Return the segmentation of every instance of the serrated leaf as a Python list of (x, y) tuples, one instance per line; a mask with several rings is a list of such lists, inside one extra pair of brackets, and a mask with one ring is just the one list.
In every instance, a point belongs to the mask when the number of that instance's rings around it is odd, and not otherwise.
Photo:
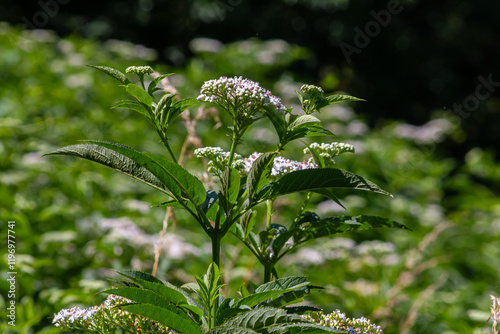
[(257, 293), (275, 290), (281, 290), (296, 289), (303, 286), (309, 284), (306, 278), (302, 276), (291, 276), (287, 277), (281, 278), (275, 281), (266, 283), (259, 286), (254, 292)]
[(151, 109), (153, 101), (151, 95), (142, 88), (132, 83), (125, 86), (126, 91), (139, 102), (145, 105)]
[(117, 103), (111, 107), (112, 109), (121, 108), (127, 109), (135, 111), (139, 113), (151, 121), (151, 118), (148, 112), (144, 107), (143, 105), (136, 101), (132, 100), (122, 100)]
[(369, 191), (386, 195), (391, 196), (391, 194), (384, 190), (374, 183), (362, 177), (344, 170), (333, 168), (322, 168), (320, 169), (311, 169), (295, 171), (289, 173), (270, 185), (270, 191), (267, 197), (274, 198), (279, 196), (296, 192), (307, 191), (313, 191), (317, 189), (340, 188)]
[(235, 169), (231, 167), (227, 167), (222, 174), (221, 179), (221, 191), (224, 197), (224, 199), (227, 205), (225, 209), (226, 213), (232, 205), (236, 202), (239, 193), (241, 180), (239, 172)]
[(289, 126), (289, 130), (294, 130), (295, 128), (308, 123), (318, 123), (322, 122), (316, 117), (311, 115), (301, 115), (292, 122)]
[(164, 284), (164, 282), (156, 277), (145, 272), (140, 271), (128, 270), (125, 270), (116, 272), (123, 276), (124, 276), (134, 281), (139, 280), (146, 281), (159, 284)]
[(126, 85), (130, 83), (130, 81), (126, 76), (125, 74), (113, 68), (104, 66), (90, 65), (89, 64), (85, 66), (87, 66), (98, 70), (103, 72), (117, 80), (123, 84)]
[(348, 333), (344, 330), (340, 330), (329, 327), (326, 327), (310, 323), (299, 323), (295, 324), (284, 324), (277, 326), (264, 329), (266, 330), (259, 331), (259, 333), (268, 334), (298, 334), (305, 333), (312, 334), (335, 333), (344, 333), (342, 334)]
[(224, 323), (222, 327), (232, 327), (247, 328), (261, 332), (262, 329), (272, 327), (283, 324), (288, 324), (306, 322), (302, 317), (292, 314), (287, 314), (285, 310), (271, 307), (263, 307), (251, 310), (240, 314)]
[(281, 140), (286, 133), (287, 125), (285, 119), (281, 113), (274, 108), (270, 107), (266, 109), (265, 115), (269, 118), (275, 129), (281, 142)]
[(268, 178), (268, 174), (270, 174), (273, 164), (274, 158), (277, 153), (273, 152), (267, 152), (258, 157), (254, 162), (248, 174), (246, 185), (247, 192), (250, 204), (253, 203), (253, 198), (255, 193), (262, 187), (263, 183), (267, 182)]
[(185, 316), (187, 319), (187, 315), (173, 304), (161, 296), (154, 292), (149, 290), (135, 287), (121, 287), (119, 288), (113, 288), (102, 291), (104, 293), (117, 295), (128, 299), (134, 302), (139, 303), (146, 303), (170, 310), (172, 312), (179, 314), (179, 316)]
[(273, 300), (262, 303), (263, 306), (269, 306), (274, 307), (281, 308), (288, 305), (295, 304), (302, 301), (305, 296), (318, 291), (324, 290), (324, 288), (310, 285), (306, 285), (285, 293), (277, 298), (273, 299)]
[(382, 217), (362, 215), (358, 216), (345, 216), (332, 217), (315, 221), (306, 221), (298, 223), (294, 230), (297, 228), (301, 229), (297, 243), (302, 243), (308, 240), (331, 235), (356, 231), (381, 228), (393, 228), (408, 229), (407, 227), (397, 222)]
[(344, 94), (336, 94), (334, 95), (330, 95), (325, 97), (325, 98), (329, 103), (330, 104), (347, 101), (366, 101), (363, 99), (352, 96)]
[(169, 310), (152, 305), (148, 304), (133, 304), (131, 305), (121, 306), (121, 309), (128, 311), (135, 314), (140, 315), (159, 323), (181, 333), (203, 334), (203, 332), (198, 325), (191, 320), (192, 319), (187, 320), (182, 317), (178, 316), (178, 314)]
[(177, 200), (182, 201), (183, 197), (188, 199), (196, 205), (202, 204), (205, 200), (206, 192), (201, 182), (182, 167), (161, 157), (148, 153), (141, 153), (127, 146), (123, 145), (100, 141), (89, 140), (87, 142), (107, 148), (117, 152), (131, 159), (151, 172), (171, 193)]
[(180, 165), (169, 161), (159, 156), (145, 152), (144, 155), (151, 159), (159, 165), (166, 174), (168, 174), (171, 179), (181, 191), (183, 197), (187, 198), (196, 206), (200, 205), (205, 202), (206, 195), (206, 191), (201, 181), (199, 180)]
[(63, 155), (74, 156), (93, 161), (117, 170), (159, 190), (168, 194), (170, 194), (162, 181), (158, 178), (149, 170), (134, 160), (123, 154), (119, 153), (112, 149), (94, 144), (77, 144), (60, 148), (52, 152), (46, 154), (43, 156), (58, 155)]
[(207, 334), (256, 334), (260, 333), (250, 329), (232, 326), (226, 326), (222, 327), (216, 327), (211, 329)]

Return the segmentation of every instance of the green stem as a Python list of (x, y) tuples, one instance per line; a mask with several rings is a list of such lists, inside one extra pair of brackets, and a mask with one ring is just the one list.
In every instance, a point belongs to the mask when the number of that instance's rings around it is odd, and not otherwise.
[(272, 206), (273, 202), (270, 200), (266, 200), (267, 211), (266, 220), (266, 226), (268, 230), (271, 228), (271, 222), (272, 210)]
[(160, 129), (157, 128), (157, 133), (158, 133), (163, 144), (165, 146), (171, 157), (174, 162), (177, 163), (177, 160), (169, 144), (167, 139)]
[(265, 264), (264, 269), (265, 267), (264, 278), (264, 283), (267, 283), (271, 281), (272, 264)]
[(239, 132), (236, 124), (234, 124), (234, 128), (232, 136), (232, 141), (229, 158), (228, 161), (228, 166), (231, 167), (232, 163), (233, 162), (236, 149), (236, 147), (241, 136), (238, 132)]

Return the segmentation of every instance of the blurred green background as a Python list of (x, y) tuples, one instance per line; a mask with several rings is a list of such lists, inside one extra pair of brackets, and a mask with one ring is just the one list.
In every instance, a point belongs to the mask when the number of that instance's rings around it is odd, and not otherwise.
[[(203, 81), (221, 76), (241, 75), (261, 83), (290, 106), (298, 104), (293, 91), (303, 83), (319, 84), (328, 92), (341, 91), (363, 98), (368, 102), (332, 107), (319, 116), (341, 140), (354, 144), (358, 153), (339, 157), (338, 166), (365, 176), (393, 193), (394, 199), (368, 194), (344, 194), (347, 214), (381, 215), (401, 222), (414, 230), (363, 232), (307, 244), (283, 261), (278, 271), (283, 275), (305, 274), (313, 283), (329, 287), (326, 294), (317, 295), (309, 301), (329, 311), (339, 308), (350, 316), (367, 316), (383, 326), (386, 333), (489, 333), (489, 294), (499, 295), (500, 253), (500, 165), (497, 148), (500, 141), (500, 64), (500, 24), (497, 17), (500, 6), (497, 1), (401, 1), (402, 11), (391, 16), (390, 22), (348, 61), (342, 51), (341, 42), (356, 46), (356, 27), (363, 31), (380, 11), (388, 8), (389, 1), (309, 0), (254, 1), (224, 0), (155, 1), (151, 0), (93, 2), (53, 0), (25, 3), (5, 0), (0, 4), (0, 117), (0, 213), (2, 248), (6, 249), (6, 222), (16, 220), (17, 254), (17, 316), (15, 333), (58, 333), (50, 318), (63, 307), (98, 305), (104, 297), (96, 293), (106, 287), (114, 269), (129, 268), (151, 271), (154, 247), (165, 213), (164, 208), (150, 207), (165, 200), (149, 188), (104, 167), (72, 158), (39, 158), (44, 152), (85, 139), (102, 139), (160, 153), (158, 140), (139, 116), (126, 110), (110, 110), (110, 106), (125, 95), (112, 79), (83, 65), (90, 64), (113, 66), (123, 71), (130, 65), (150, 65), (161, 73), (175, 72), (172, 83), (183, 97), (196, 96)], [(165, 238), (158, 276), (181, 284), (203, 273), (210, 258), (208, 242), (197, 227), (180, 212)], [(224, 251), (226, 276), (232, 279), (229, 289), (233, 290), (246, 280), (260, 281), (263, 271), (243, 248), (229, 236)], [(222, 145), (227, 131), (218, 125), (217, 113), (197, 122), (196, 130), (205, 146)], [(275, 141), (271, 131), (264, 125), (253, 128), (241, 150), (243, 154), (270, 149)], [(297, 196), (279, 202), (277, 222), (287, 224), (292, 216)], [(345, 213), (330, 202), (314, 197), (315, 210), (322, 216)], [(5, 279), (6, 258), (3, 251), (0, 309), (4, 312), (8, 285)], [(181, 120), (171, 141), (179, 149), (187, 133)], [(303, 159), (299, 144), (283, 152), (287, 158)], [(454, 104), (466, 104), (469, 115), (455, 112)], [(0, 332), (7, 331), (6, 316), (1, 313)], [(489, 96), (483, 86), (488, 77), (493, 82)], [(188, 155), (188, 166), (200, 165)]]

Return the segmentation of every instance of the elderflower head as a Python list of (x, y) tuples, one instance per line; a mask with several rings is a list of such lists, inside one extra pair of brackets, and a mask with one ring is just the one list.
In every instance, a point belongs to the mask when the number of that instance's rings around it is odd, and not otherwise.
[(251, 116), (266, 106), (272, 106), (282, 113), (286, 113), (285, 107), (279, 98), (275, 96), (268, 90), (260, 87), (259, 83), (240, 77), (227, 78), (223, 76), (217, 79), (206, 81), (202, 86), (198, 100), (214, 103), (219, 105), (230, 112), (237, 110), (244, 113), (247, 116)]
[[(322, 143), (321, 144), (315, 143), (310, 144), (309, 147), (317, 152), (324, 160), (326, 166), (333, 166), (335, 163), (333, 158), (343, 153), (348, 152), (354, 153), (354, 148), (352, 145), (344, 143), (335, 142), (330, 144)], [(311, 153), (309, 148), (304, 148), (304, 154)], [(309, 162), (313, 162), (314, 160), (313, 158), (309, 158)]]
[[(282, 177), (282, 176), (291, 172), (301, 170), (318, 168), (318, 165), (310, 162), (301, 162), (288, 159), (279, 156), (274, 158), (273, 165), (271, 172), (271, 177), (276, 178)], [(256, 159), (262, 155), (262, 153), (253, 152), (248, 158), (244, 159), (244, 164), (245, 172), (248, 173)]]
[(144, 76), (145, 74), (149, 74), (153, 73), (153, 69), (149, 66), (131, 66), (126, 69), (126, 73), (134, 73), (140, 76)]
[(324, 91), (322, 88), (317, 86), (304, 84), (304, 85), (301, 86), (301, 91), (309, 95), (310, 97), (321, 96), (323, 95)]
[(311, 312), (306, 315), (302, 315), (305, 319), (313, 322), (321, 326), (329, 327), (337, 330), (341, 330), (347, 333), (351, 334), (384, 334), (381, 327), (371, 323), (371, 321), (364, 317), (358, 318), (360, 319), (346, 317), (345, 313), (340, 312), (339, 310), (335, 310), (335, 311), (329, 314), (325, 314), (321, 311), (317, 312)]
[[(230, 153), (225, 151), (219, 147), (206, 147), (197, 149), (193, 152), (198, 158), (202, 157), (208, 159), (208, 171), (220, 176), (220, 175), (224, 170), (228, 163)], [(232, 167), (238, 170), (242, 170), (244, 163), (241, 155), (235, 153), (231, 167)]]

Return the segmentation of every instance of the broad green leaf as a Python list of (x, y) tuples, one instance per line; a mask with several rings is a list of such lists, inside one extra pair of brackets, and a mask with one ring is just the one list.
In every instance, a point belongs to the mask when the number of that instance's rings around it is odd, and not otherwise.
[(291, 130), (295, 129), (295, 128), (300, 126), (304, 124), (311, 123), (318, 123), (322, 122), (316, 117), (311, 115), (302, 115), (297, 118), (290, 124), (288, 128)]
[(333, 191), (332, 189), (315, 189), (313, 192), (320, 194), (332, 200), (344, 209), (346, 209), (339, 199)]
[(196, 205), (203, 203), (205, 199), (206, 192), (201, 182), (195, 177), (190, 174), (181, 166), (165, 159), (149, 153), (141, 153), (131, 148), (124, 145), (117, 144), (100, 141), (89, 140), (87, 142), (104, 147), (117, 152), (131, 159), (148, 170), (163, 183), (164, 187), (168, 189), (177, 200), (181, 201), (183, 197), (188, 199)]
[(176, 313), (169, 310), (152, 305), (148, 304), (133, 304), (129, 305), (121, 306), (121, 309), (128, 311), (135, 314), (140, 315), (157, 322), (170, 328), (176, 331), (181, 333), (198, 334), (203, 334), (203, 332), (197, 324), (191, 319), (187, 320)]
[(151, 109), (153, 101), (151, 95), (142, 88), (134, 84), (129, 84), (125, 86), (126, 91), (139, 102), (145, 105)]
[(295, 192), (306, 191), (313, 191), (317, 189), (340, 188), (346, 188), (356, 190), (364, 190), (391, 196), (391, 194), (382, 189), (374, 183), (362, 177), (341, 169), (331, 168), (322, 168), (320, 169), (311, 169), (295, 171), (287, 174), (275, 182), (271, 184), (268, 196), (271, 198)]
[(303, 333), (312, 334), (335, 333), (343, 333), (343, 334), (347, 333), (346, 331), (318, 325), (310, 323), (307, 323), (303, 323), (291, 324), (282, 324), (259, 331), (259, 333), (268, 334), (299, 334)]
[(266, 302), (262, 305), (274, 307), (281, 308), (288, 305), (295, 304), (299, 302), (303, 301), (304, 296), (317, 292), (325, 289), (318, 286), (306, 285), (285, 293), (277, 298)]
[(253, 198), (255, 193), (263, 186), (263, 183), (267, 182), (268, 178), (266, 174), (270, 174), (273, 165), (274, 157), (278, 154), (274, 152), (267, 152), (258, 157), (254, 162), (248, 174), (246, 184), (247, 192), (250, 204), (253, 202)]
[(172, 180), (182, 192), (182, 196), (188, 199), (197, 206), (203, 204), (205, 201), (206, 195), (206, 191), (201, 181), (191, 174), (188, 171), (178, 164), (169, 161), (162, 157), (149, 153), (145, 152), (144, 155), (151, 159), (160, 166), (165, 173), (169, 175)]
[(247, 238), (249, 234), (253, 229), (257, 221), (255, 211), (251, 210), (248, 210), (241, 218), (241, 226), (243, 233), (242, 238), (245, 239)]
[(103, 291), (103, 293), (117, 295), (131, 300), (137, 303), (146, 303), (170, 310), (172, 312), (177, 313), (180, 317), (185, 316), (187, 319), (187, 315), (183, 311), (179, 309), (173, 304), (166, 299), (154, 292), (149, 290), (135, 287), (120, 287), (118, 288), (114, 288), (108, 289)]
[(366, 100), (362, 99), (352, 96), (343, 94), (339, 94), (335, 95), (330, 95), (324, 98), (330, 103), (328, 104), (330, 104), (347, 101), (364, 101)]
[(260, 329), (271, 327), (280, 324), (286, 324), (306, 322), (302, 317), (292, 314), (287, 314), (285, 310), (271, 307), (263, 307), (251, 310), (240, 314), (224, 323), (222, 327), (239, 327), (252, 329), (260, 332)]
[(239, 306), (245, 305), (251, 307), (252, 307), (260, 303), (270, 299), (273, 299), (283, 294), (294, 290), (295, 288), (296, 287), (291, 287), (293, 288), (275, 290), (271, 290), (262, 292), (257, 292), (241, 299), (236, 301), (236, 305)]
[(152, 95), (155, 91), (156, 86), (164, 79), (174, 74), (175, 73), (171, 73), (167, 74), (161, 75), (153, 79), (148, 86), (148, 93)]
[(114, 109), (119, 108), (129, 109), (135, 111), (139, 113), (145, 117), (151, 122), (151, 118), (148, 112), (143, 105), (136, 101), (132, 100), (122, 100), (117, 103), (113, 106), (110, 108)]
[(140, 280), (142, 281), (146, 281), (159, 284), (164, 284), (164, 282), (156, 277), (145, 272), (140, 271), (128, 270), (124, 270), (122, 271), (117, 271), (120, 275), (124, 276), (134, 281)]
[(239, 172), (235, 169), (231, 167), (227, 167), (222, 174), (221, 181), (221, 190), (225, 200), (228, 205), (227, 209), (235, 203), (238, 197), (239, 192), (240, 188), (240, 183), (241, 181)]
[(257, 334), (260, 333), (253, 330), (245, 328), (232, 326), (225, 326), (221, 327), (216, 327), (210, 330), (207, 334)]
[(281, 278), (275, 281), (266, 283), (259, 286), (254, 292), (257, 293), (275, 290), (281, 290), (296, 289), (305, 286), (309, 283), (305, 277), (301, 276), (292, 276), (288, 277)]
[(312, 239), (337, 234), (363, 230), (382, 228), (393, 228), (408, 229), (407, 227), (397, 222), (385, 218), (374, 216), (361, 215), (359, 216), (344, 216), (332, 217), (315, 221), (307, 221), (298, 223), (294, 229), (300, 229), (296, 235), (298, 235), (297, 243), (301, 243)]
[(284, 308), (288, 314), (292, 314), (290, 313), (296, 314), (300, 314), (300, 315), (304, 314), (308, 312), (315, 312), (322, 311), (322, 309), (310, 306), (293, 306), (291, 307), (286, 307)]
[(55, 155), (63, 155), (74, 156), (93, 161), (117, 170), (157, 189), (168, 194), (167, 189), (161, 180), (155, 176), (152, 172), (133, 159), (112, 149), (99, 145), (93, 144), (80, 144), (63, 147), (44, 155), (44, 156)]
[(266, 109), (265, 115), (269, 118), (275, 129), (281, 142), (281, 140), (286, 133), (287, 125), (287, 124), (283, 115), (278, 111), (274, 108), (270, 107)]
[(116, 69), (104, 66), (90, 65), (86, 65), (86, 66), (97, 69), (98, 70), (103, 72), (117, 80), (123, 84), (126, 85), (130, 83), (130, 81), (126, 76), (125, 74)]

